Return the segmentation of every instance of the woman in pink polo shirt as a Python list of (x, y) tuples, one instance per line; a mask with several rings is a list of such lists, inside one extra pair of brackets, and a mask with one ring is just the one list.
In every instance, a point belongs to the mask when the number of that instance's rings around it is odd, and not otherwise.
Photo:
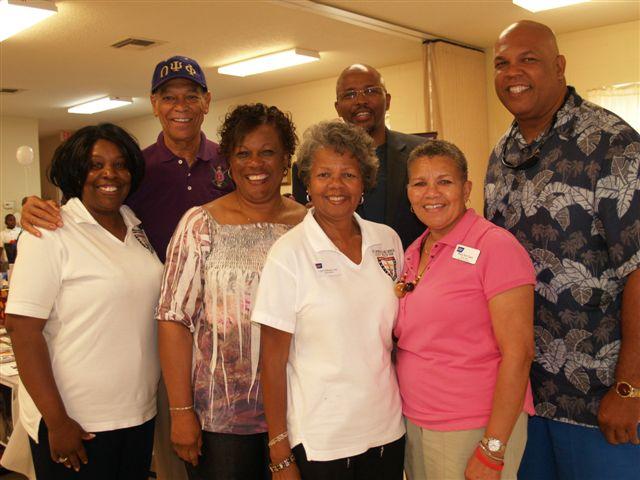
[(471, 192), (471, 183), (467, 178), (467, 164), (463, 153), (452, 143), (435, 140), (417, 147), (408, 158), (408, 196), (414, 212), (428, 229), (407, 249), (403, 274), (396, 285), (396, 293), (401, 298), (399, 316), (394, 332), (397, 339), (397, 370), (407, 428), (406, 470), (410, 480), (428, 479), (515, 479), (526, 441), (526, 413), (534, 413), (528, 376), (534, 349), (533, 326), (533, 288), (536, 274), (527, 252), (511, 234), (487, 221), (465, 206)]

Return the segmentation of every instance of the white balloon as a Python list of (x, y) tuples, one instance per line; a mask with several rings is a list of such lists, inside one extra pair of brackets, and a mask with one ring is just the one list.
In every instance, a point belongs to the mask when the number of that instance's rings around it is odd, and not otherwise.
[(24, 145), (17, 148), (16, 157), (18, 163), (24, 166), (30, 165), (34, 159), (34, 152), (31, 146)]

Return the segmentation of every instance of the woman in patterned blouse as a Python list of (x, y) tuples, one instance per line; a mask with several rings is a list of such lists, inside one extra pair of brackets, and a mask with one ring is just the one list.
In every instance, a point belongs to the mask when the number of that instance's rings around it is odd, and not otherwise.
[(162, 370), (167, 387), (171, 413), (171, 439), (177, 453), (186, 463), (190, 479), (269, 479), (268, 466), (267, 429), (263, 411), (259, 364), (259, 327), (250, 323), (253, 299), (267, 252), (275, 240), (301, 221), (307, 211), (303, 206), (280, 195), (280, 185), (289, 168), (297, 140), (291, 119), (275, 107), (255, 104), (239, 106), (228, 114), (221, 129), (221, 153), (231, 160), (229, 173), (236, 185), (236, 190), (214, 201), (186, 212), (179, 224), (168, 247), (162, 290), (157, 313)]

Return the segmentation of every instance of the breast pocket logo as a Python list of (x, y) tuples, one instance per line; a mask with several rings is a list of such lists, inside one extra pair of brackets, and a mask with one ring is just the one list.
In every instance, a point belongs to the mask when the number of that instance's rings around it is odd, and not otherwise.
[(213, 170), (213, 181), (214, 185), (218, 188), (220, 188), (225, 184), (226, 180), (226, 176), (221, 166), (216, 166)]
[(387, 274), (394, 282), (397, 278), (397, 263), (396, 259), (394, 255), (394, 250), (393, 249), (389, 250), (374, 251), (379, 265), (386, 275)]
[(132, 230), (135, 239), (145, 248), (151, 253), (155, 253), (153, 248), (148, 239), (144, 231), (139, 227), (133, 227)]

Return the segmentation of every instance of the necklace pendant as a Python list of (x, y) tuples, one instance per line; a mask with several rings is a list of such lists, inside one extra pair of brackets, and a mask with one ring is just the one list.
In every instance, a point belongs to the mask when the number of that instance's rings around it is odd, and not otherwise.
[(405, 290), (406, 285), (404, 281), (399, 281), (395, 283), (394, 288), (394, 292), (397, 297), (401, 299), (402, 298), (406, 295), (406, 288)]

